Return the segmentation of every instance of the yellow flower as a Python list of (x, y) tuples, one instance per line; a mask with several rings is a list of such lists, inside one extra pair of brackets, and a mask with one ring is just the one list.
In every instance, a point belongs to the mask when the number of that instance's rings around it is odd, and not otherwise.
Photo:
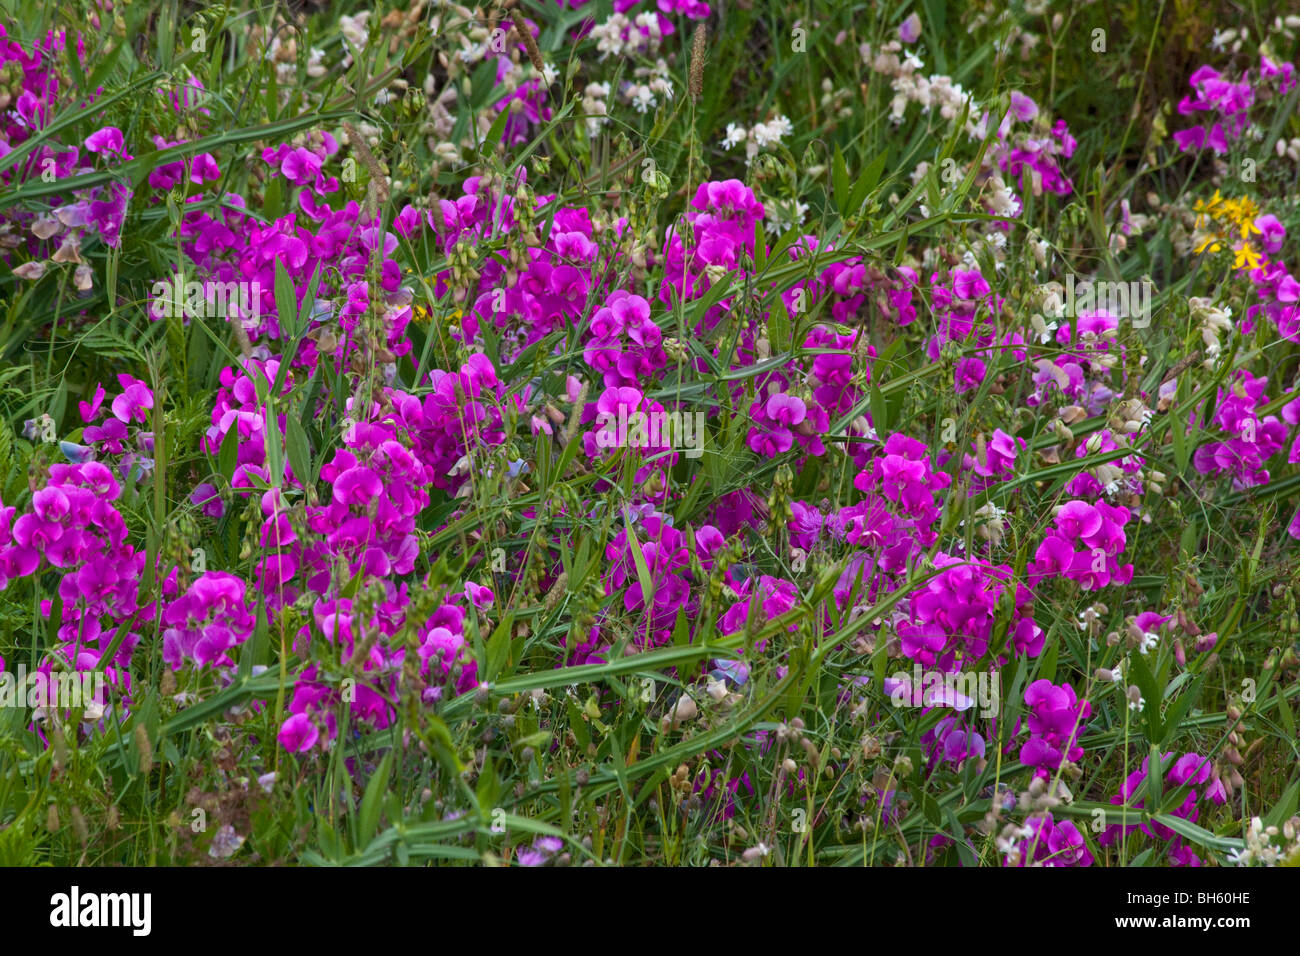
[(1205, 212), (1211, 215), (1218, 215), (1215, 211), (1223, 200), (1218, 189), (1208, 202), (1198, 199), (1195, 204), (1194, 209), (1198, 212)]
[(1234, 269), (1255, 269), (1266, 261), (1249, 243), (1241, 243), (1235, 249)]
[[(1259, 206), (1251, 199), (1246, 197), (1226, 199), (1217, 190), (1209, 201), (1197, 200), (1193, 207), (1198, 214), (1195, 225), (1198, 230), (1210, 230), (1211, 221), (1231, 223), (1232, 228), (1229, 232), (1239, 232), (1242, 239), (1247, 239), (1260, 232), (1253, 223), (1259, 212)], [(1222, 229), (1215, 230), (1222, 238), (1225, 234)]]
[(1194, 254), (1201, 254), (1207, 251), (1214, 253), (1219, 252), (1222, 247), (1217, 236), (1211, 235), (1201, 240), (1194, 250)]

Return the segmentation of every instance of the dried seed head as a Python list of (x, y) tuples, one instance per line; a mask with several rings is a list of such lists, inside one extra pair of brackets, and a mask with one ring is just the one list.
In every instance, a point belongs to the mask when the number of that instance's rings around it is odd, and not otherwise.
[(79, 807), (74, 804), (71, 809), (71, 814), (73, 827), (80, 843), (84, 846), (89, 842), (89, 832), (87, 823)]
[(697, 27), (693, 36), (691, 58), (689, 73), (689, 95), (693, 101), (698, 101), (702, 97), (707, 40), (707, 27), (701, 22)]
[(581, 417), (580, 412), (585, 406), (589, 384), (584, 382), (581, 386), (567, 425), (562, 435), (561, 444), (564, 448), (572, 441), (579, 427)]
[(441, 204), (441, 200), (435, 197), (430, 206), (430, 213), (437, 234), (440, 238), (447, 236), (447, 224), (443, 212)]
[(137, 723), (134, 734), (139, 756), (139, 773), (146, 776), (151, 772), (153, 764), (153, 750), (147, 731), (143, 724)]
[(530, 31), (522, 14), (517, 10), (511, 10), (510, 15), (516, 30), (526, 49), (530, 62), (539, 73), (545, 73), (545, 65), (535, 39)]
[(58, 724), (54, 723), (50, 731), (52, 758), (52, 765), (55, 772), (60, 772), (66, 763), (67, 753), (66, 740), (61, 729)]

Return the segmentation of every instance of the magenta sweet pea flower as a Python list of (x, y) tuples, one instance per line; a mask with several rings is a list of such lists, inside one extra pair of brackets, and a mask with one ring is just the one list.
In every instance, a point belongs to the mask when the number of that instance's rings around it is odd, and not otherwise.
[(465, 592), (471, 603), (479, 610), (485, 610), (493, 605), (495, 598), (494, 592), (489, 587), (481, 586), (474, 582), (467, 582)]
[(305, 713), (296, 713), (287, 718), (282, 725), (277, 737), (280, 744), (286, 749), (292, 752), (306, 752), (316, 745), (319, 738), (319, 730)]
[(85, 141), (85, 148), (92, 153), (105, 154), (123, 159), (132, 158), (123, 152), (124, 140), (121, 130), (112, 126), (106, 126), (91, 134)]
[(147, 420), (147, 411), (153, 407), (154, 401), (152, 392), (144, 382), (127, 375), (118, 375), (119, 381), (125, 390), (112, 401), (111, 408), (114, 415), (119, 421), (127, 424), (142, 423)]
[(1286, 236), (1286, 229), (1274, 215), (1266, 214), (1255, 219), (1254, 226), (1261, 232), (1261, 241), (1266, 251), (1271, 255), (1278, 253), (1281, 249)]

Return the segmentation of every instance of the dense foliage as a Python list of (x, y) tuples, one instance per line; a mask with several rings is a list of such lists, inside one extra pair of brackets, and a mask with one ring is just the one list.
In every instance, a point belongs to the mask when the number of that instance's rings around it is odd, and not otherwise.
[(516, 864), (1255, 865), (1300, 862), (1296, 725), (1300, 491), (1300, 279), (1293, 275), (1300, 155), (1295, 15), (1175, 3), (795, 4), (646, 0), (292, 7), (86, 0), (69, 6), (0, 4), (0, 863), (508, 863)]

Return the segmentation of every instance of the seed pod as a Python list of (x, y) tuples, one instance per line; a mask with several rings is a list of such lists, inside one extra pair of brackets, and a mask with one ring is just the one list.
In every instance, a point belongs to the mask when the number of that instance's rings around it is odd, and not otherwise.
[(663, 720), (664, 729), (676, 729), (684, 723), (694, 720), (698, 715), (698, 708), (694, 700), (688, 695), (683, 694)]

